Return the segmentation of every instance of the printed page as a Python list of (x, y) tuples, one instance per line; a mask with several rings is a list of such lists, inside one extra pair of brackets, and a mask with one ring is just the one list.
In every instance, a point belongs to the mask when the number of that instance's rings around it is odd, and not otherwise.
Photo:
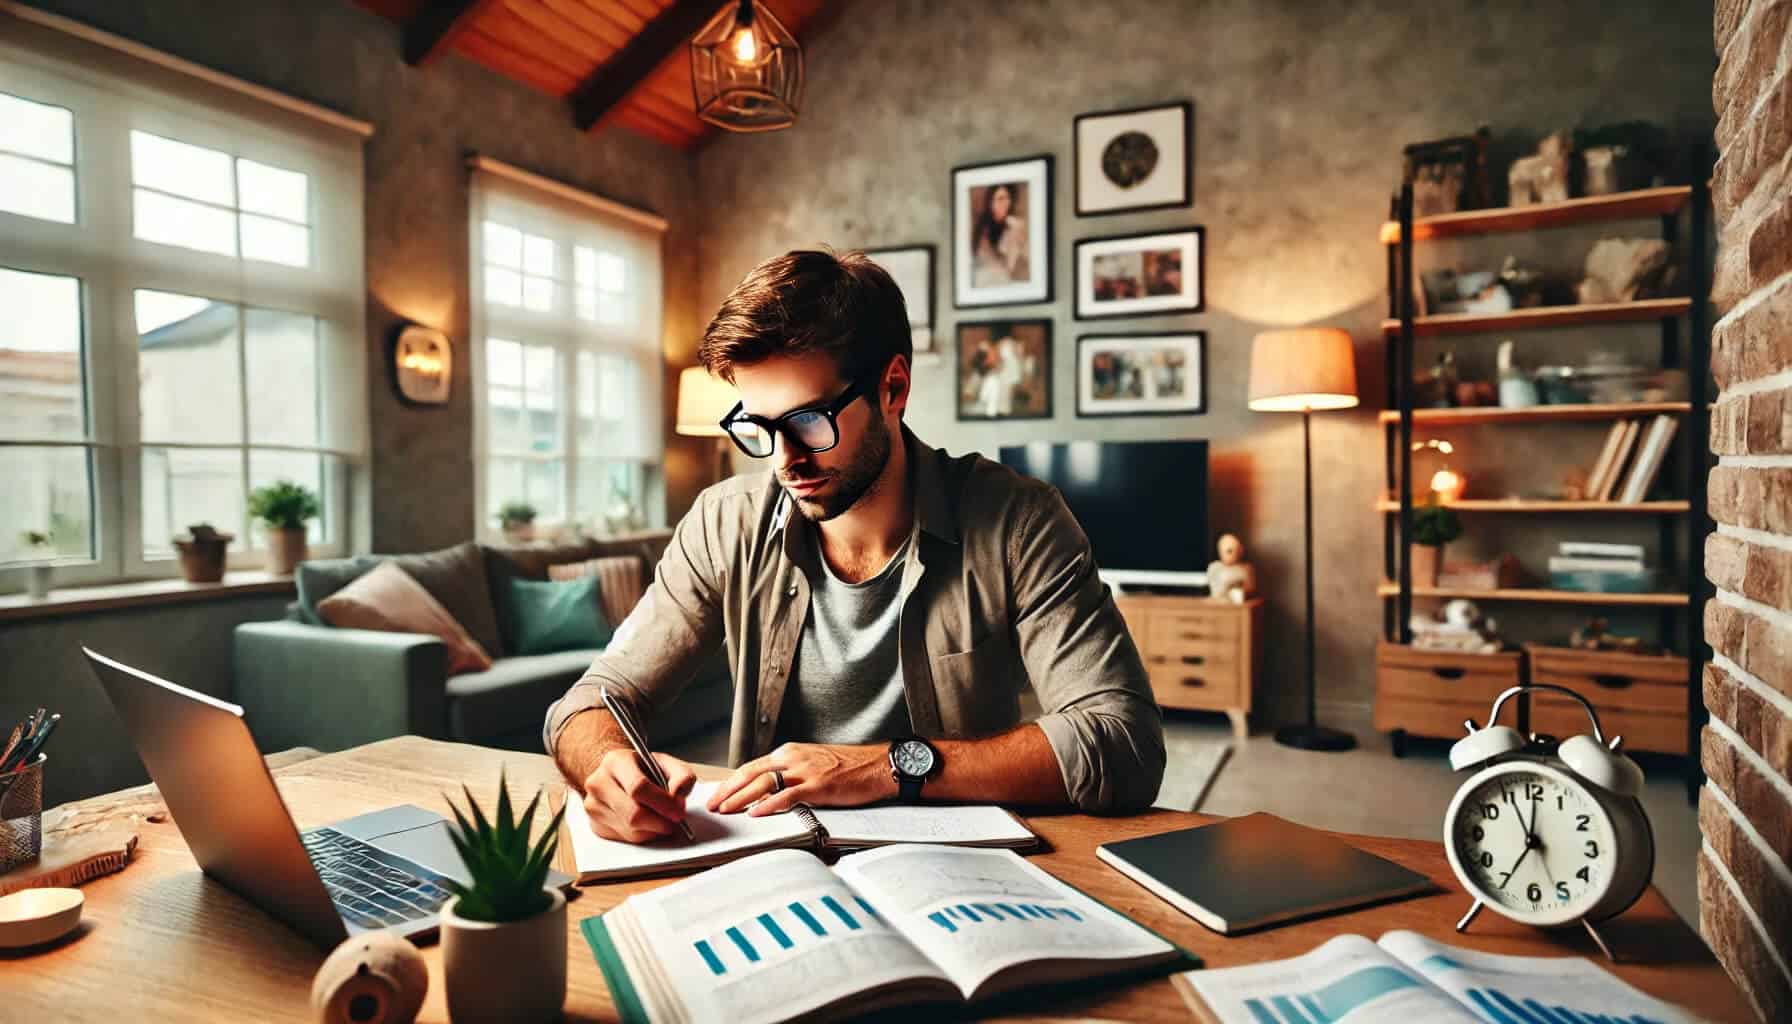
[(583, 797), (576, 789), (568, 788), (565, 819), (581, 878), (641, 875), (671, 869), (685, 863), (718, 861), (730, 853), (771, 848), (808, 841), (811, 833), (798, 815), (784, 814), (753, 817), (746, 814), (715, 814), (706, 809), (707, 801), (717, 782), (698, 782), (687, 799), (687, 820), (696, 838), (695, 844), (677, 834), (644, 844), (622, 843), (597, 836), (583, 807)]
[(1174, 947), (1131, 921), (1059, 881), (1011, 851), (901, 844), (845, 857), (835, 868), (836, 873), (877, 905), (904, 935), (946, 971), (969, 1000), (989, 978), (1005, 968), (1028, 961), (1071, 959), (1100, 962), (1174, 955)]
[(1031, 843), (1036, 837), (1015, 818), (999, 807), (990, 805), (945, 806), (919, 806), (892, 804), (858, 809), (814, 809), (813, 813), (827, 831), (831, 846), (865, 846), (901, 843), (969, 844), (974, 843)]
[(1451, 1024), (1477, 1024), (1477, 1020), (1445, 994), (1412, 974), (1399, 961), (1363, 936), (1347, 935), (1334, 938), (1306, 954), (1290, 959), (1230, 968), (1189, 971), (1175, 976), (1179, 986), (1194, 990), (1223, 1024), (1310, 1024), (1315, 1021), (1331, 1024), (1368, 1024), (1381, 1021), (1444, 1022)]
[(742, 859), (633, 898), (627, 902), (667, 977), (694, 1021), (726, 1021), (730, 1024), (781, 1021), (883, 986), (919, 979), (932, 979), (947, 998), (951, 988), (941, 971), (889, 925), (882, 908), (859, 896), (812, 853), (782, 849)]
[(1584, 956), (1538, 957), (1488, 954), (1440, 943), (1409, 931), (1395, 931), (1381, 937), (1380, 946), (1478, 1014), (1482, 1019), (1499, 1024), (1554, 1024), (1561, 1020), (1621, 1021), (1625, 1024), (1692, 1024), (1699, 1019), (1685, 1011), (1641, 992)]

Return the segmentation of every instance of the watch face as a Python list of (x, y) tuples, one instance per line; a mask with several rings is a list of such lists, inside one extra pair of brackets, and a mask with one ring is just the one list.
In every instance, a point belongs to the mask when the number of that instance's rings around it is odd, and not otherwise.
[(931, 773), (935, 762), (934, 753), (928, 745), (918, 740), (906, 740), (897, 745), (892, 754), (893, 765), (902, 774), (914, 777), (924, 777)]
[(1520, 761), (1490, 767), (1469, 780), (1455, 798), (1446, 819), (1446, 845), (1453, 869), (1472, 894), (1503, 914), (1526, 923), (1541, 925), (1566, 923), (1584, 915), (1596, 905), (1611, 886), (1624, 852), (1618, 849), (1610, 816), (1584, 783), (1567, 773), (1541, 763)]

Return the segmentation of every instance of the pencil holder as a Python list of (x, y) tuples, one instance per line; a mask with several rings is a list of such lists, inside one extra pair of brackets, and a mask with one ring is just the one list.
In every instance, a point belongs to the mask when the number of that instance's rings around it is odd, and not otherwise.
[(43, 775), (46, 755), (40, 754), (30, 764), (0, 777), (0, 874), (35, 860), (41, 853)]

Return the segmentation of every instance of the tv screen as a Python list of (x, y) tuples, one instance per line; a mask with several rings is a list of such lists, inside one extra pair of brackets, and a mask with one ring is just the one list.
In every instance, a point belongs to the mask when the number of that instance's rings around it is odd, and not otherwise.
[(1192, 441), (1038, 443), (999, 448), (1002, 464), (1056, 486), (1089, 538), (1100, 571), (1112, 583), (1192, 584), (1200, 582), (1212, 557), (1208, 534), (1208, 442)]

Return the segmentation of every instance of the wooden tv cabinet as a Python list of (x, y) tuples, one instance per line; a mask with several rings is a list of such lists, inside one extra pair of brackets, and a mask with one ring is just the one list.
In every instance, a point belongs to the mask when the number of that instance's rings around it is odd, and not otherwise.
[(1238, 604), (1194, 596), (1117, 594), (1115, 600), (1143, 657), (1155, 697), (1162, 708), (1225, 711), (1239, 740), (1248, 738), (1247, 714), (1251, 708), (1254, 684), (1261, 668), (1263, 600), (1254, 598)]

